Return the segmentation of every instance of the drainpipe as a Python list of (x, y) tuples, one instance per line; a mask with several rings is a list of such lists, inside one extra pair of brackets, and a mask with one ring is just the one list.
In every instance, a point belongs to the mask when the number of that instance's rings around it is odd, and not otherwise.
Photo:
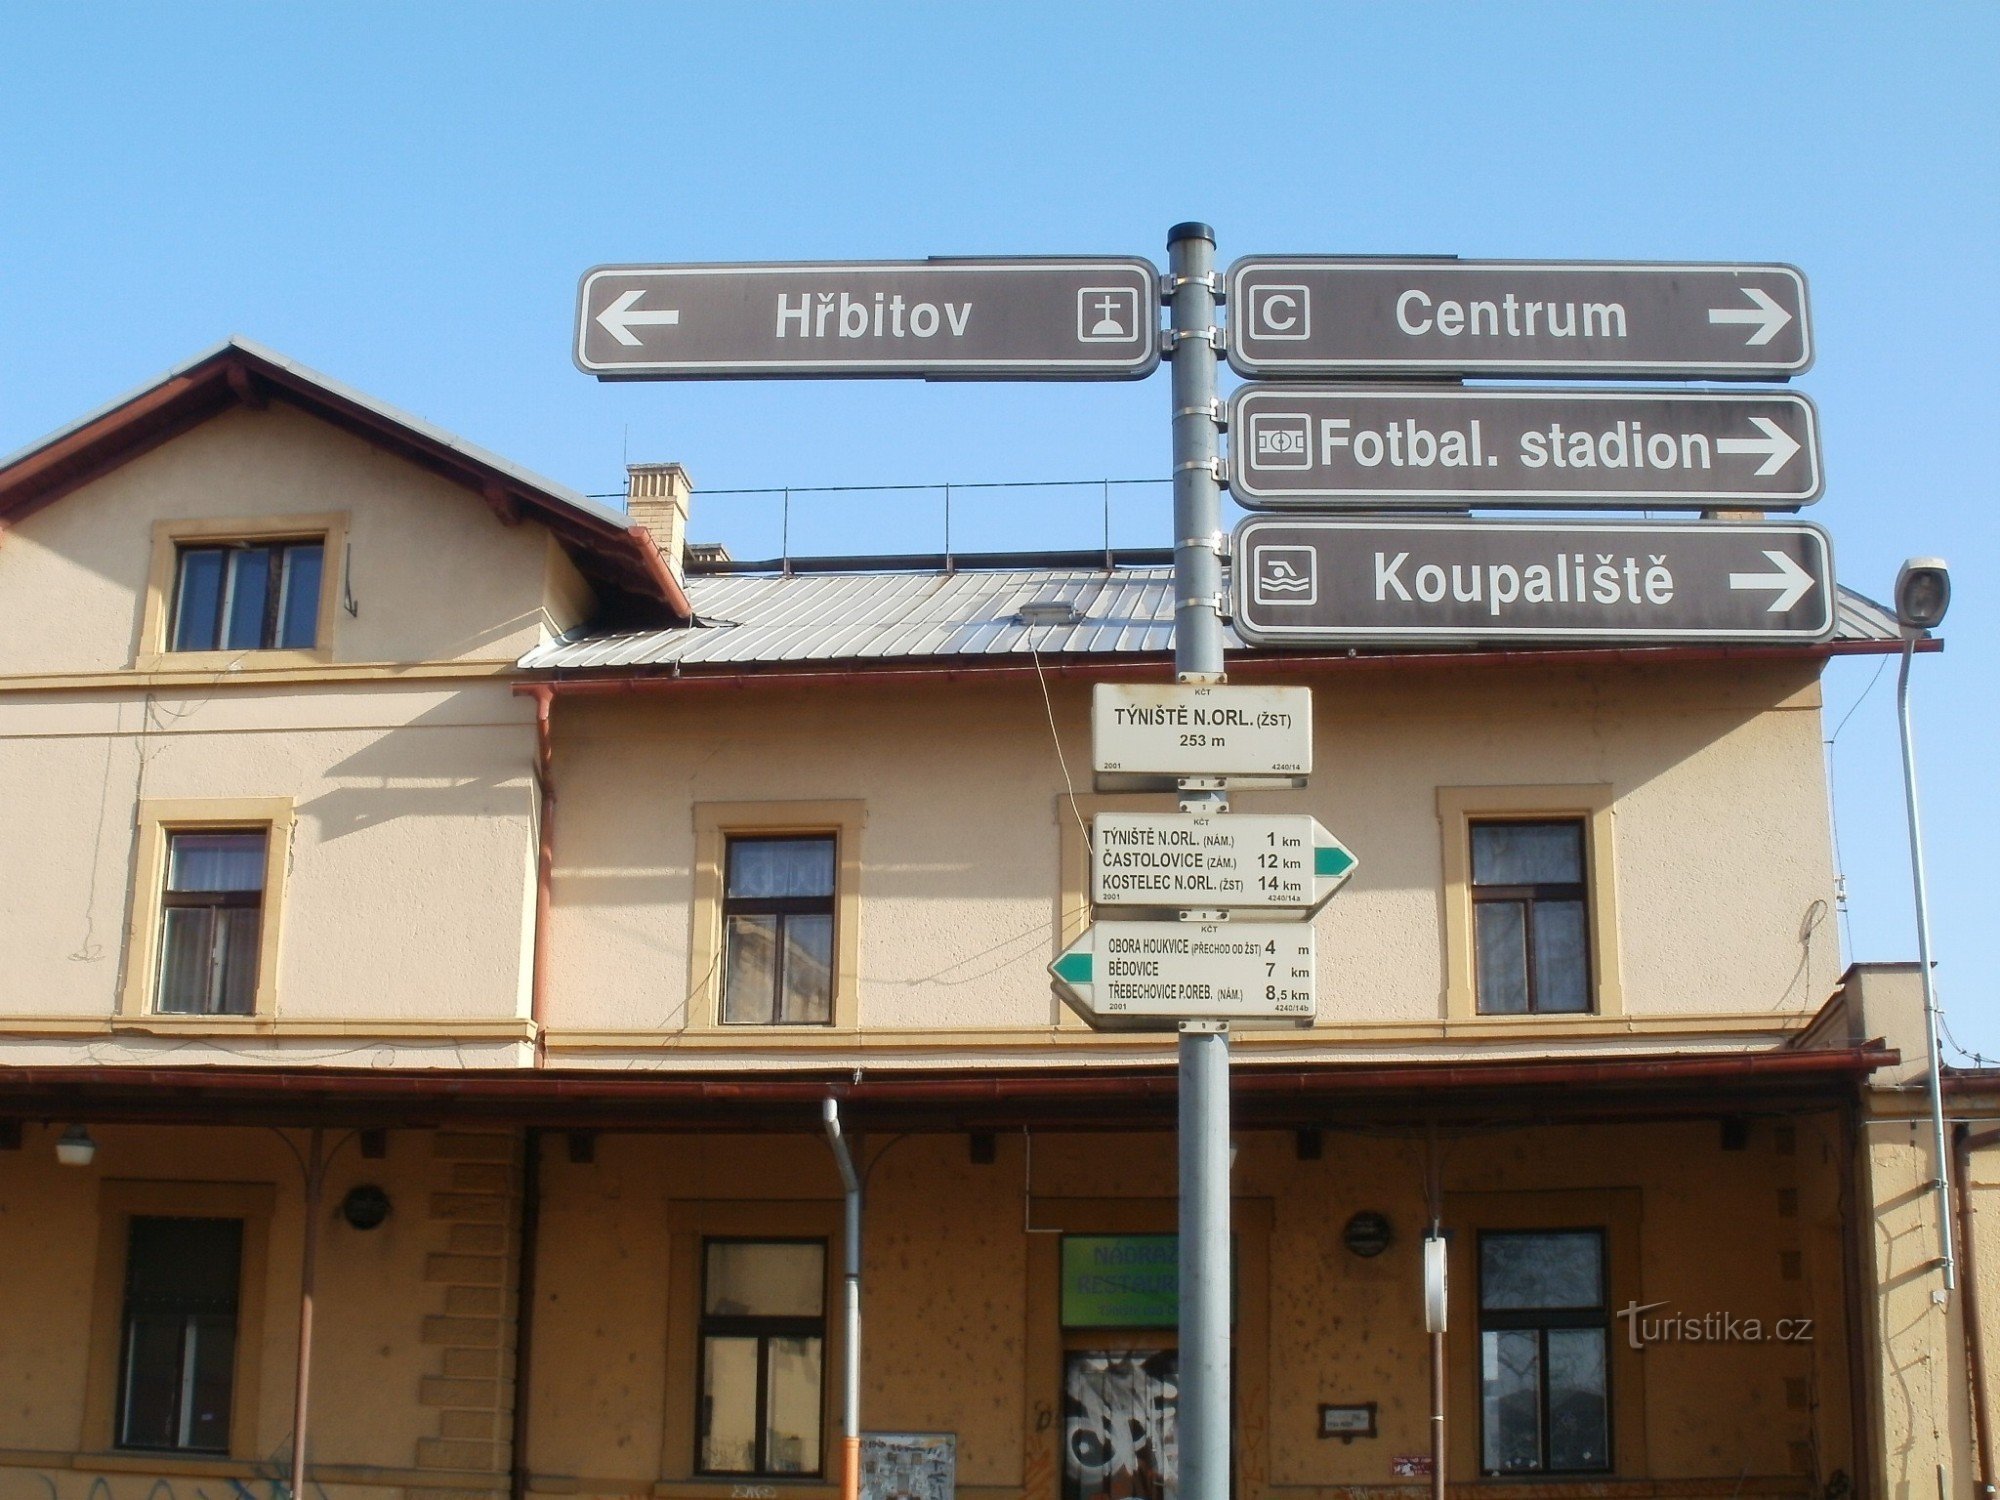
[(322, 1127), (315, 1126), (311, 1129), (309, 1152), (304, 1164), (303, 1236), (293, 1437), (290, 1476), (290, 1496), (296, 1500), (304, 1495), (311, 1361), (313, 1345), (316, 1268), (321, 1200), (325, 1173)]
[(1971, 1152), (2000, 1141), (2000, 1130), (1972, 1134), (1965, 1125), (1959, 1125), (1953, 1133), (1957, 1169), (1956, 1187), (1959, 1248), (1962, 1265), (1961, 1314), (1966, 1340), (1968, 1374), (1976, 1447), (1977, 1496), (1995, 1496), (1993, 1469), (1994, 1454), (1988, 1411), (1982, 1323), (1980, 1317), (1974, 1223), (1970, 1192)]
[(531, 1473), (527, 1449), (531, 1418), (532, 1365), (541, 1192), (541, 1151), (543, 1130), (529, 1126), (523, 1133), (523, 1178), (517, 1251), (516, 1334), (513, 1367), (513, 1407), (510, 1432), (510, 1500), (525, 1500), (530, 1488)]
[(840, 1488), (841, 1500), (858, 1500), (860, 1472), (860, 1318), (861, 1184), (842, 1133), (837, 1102), (831, 1095), (824, 1099), (822, 1111), (824, 1130), (842, 1179), (845, 1198), (844, 1229), (844, 1407)]
[(552, 775), (553, 753), (551, 715), (554, 692), (551, 684), (537, 683), (529, 687), (536, 704), (535, 782), (538, 794), (538, 839), (531, 967), (530, 1017), (534, 1032), (534, 1066), (546, 1066), (547, 1050), (544, 1026), (544, 1015), (554, 853), (553, 834), (557, 798)]
[(1847, 1375), (1853, 1467), (1852, 1476), (1854, 1500), (1871, 1500), (1877, 1494), (1875, 1408), (1870, 1388), (1872, 1308), (1867, 1300), (1866, 1239), (1872, 1225), (1872, 1216), (1861, 1209), (1862, 1172), (1856, 1147), (1861, 1133), (1861, 1108), (1858, 1099), (1849, 1101), (1838, 1128), (1843, 1305), (1847, 1337)]

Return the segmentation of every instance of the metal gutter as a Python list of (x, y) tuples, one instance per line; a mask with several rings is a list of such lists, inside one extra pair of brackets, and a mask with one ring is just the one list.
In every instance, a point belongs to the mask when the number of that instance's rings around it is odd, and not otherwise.
[[(1172, 679), (1172, 661), (1150, 654), (1143, 657), (1094, 657), (1086, 661), (997, 662), (988, 657), (930, 658), (922, 665), (796, 667), (710, 670), (679, 662), (649, 672), (581, 677), (555, 675), (542, 680), (562, 696), (628, 696), (724, 687), (739, 688), (785, 684), (818, 685), (922, 678), (956, 680), (1046, 677), (1088, 680), (1130, 680), (1135, 675)], [(1672, 647), (1564, 651), (1546, 649), (1363, 655), (1233, 655), (1229, 661), (1232, 678), (1248, 681), (1289, 678), (1308, 671), (1357, 671), (1531, 664), (1544, 666), (1681, 665), (1726, 662), (1819, 662), (1833, 656), (1901, 654), (1901, 642), (1848, 641), (1788, 648)], [(1918, 651), (1942, 651), (1942, 640), (1918, 643)], [(555, 673), (590, 669), (558, 668)]]

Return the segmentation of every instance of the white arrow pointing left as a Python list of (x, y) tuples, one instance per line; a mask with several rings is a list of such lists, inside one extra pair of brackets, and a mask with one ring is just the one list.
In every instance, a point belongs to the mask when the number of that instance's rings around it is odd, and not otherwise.
[(625, 346), (635, 347), (641, 344), (640, 338), (630, 331), (634, 326), (679, 324), (679, 311), (674, 309), (640, 311), (634, 306), (644, 294), (644, 289), (634, 288), (623, 293), (601, 312), (595, 318), (612, 336)]
[(1753, 287), (1743, 287), (1744, 294), (1755, 304), (1755, 308), (1713, 308), (1708, 310), (1708, 321), (1714, 325), (1731, 324), (1753, 325), (1756, 330), (1746, 341), (1746, 346), (1754, 347), (1766, 345), (1791, 320), (1793, 316), (1763, 290)]
[(1767, 612), (1782, 612), (1790, 609), (1816, 584), (1814, 577), (1783, 551), (1765, 548), (1763, 554), (1775, 567), (1776, 571), (1765, 573), (1731, 573), (1728, 578), (1729, 587), (1732, 591), (1774, 589), (1779, 591), (1767, 608)]
[(1719, 453), (1727, 454), (1764, 455), (1764, 463), (1754, 472), (1760, 476), (1773, 475), (1801, 450), (1801, 445), (1773, 421), (1764, 417), (1750, 417), (1751, 423), (1766, 435), (1761, 438), (1718, 438), (1715, 445)]

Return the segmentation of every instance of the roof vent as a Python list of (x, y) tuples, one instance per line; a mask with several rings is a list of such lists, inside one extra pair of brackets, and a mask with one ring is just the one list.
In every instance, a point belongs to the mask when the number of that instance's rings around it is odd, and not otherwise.
[(1083, 616), (1072, 601), (1061, 599), (1036, 600), (1024, 604), (1015, 616), (1016, 623), (1026, 626), (1072, 626), (1082, 623)]

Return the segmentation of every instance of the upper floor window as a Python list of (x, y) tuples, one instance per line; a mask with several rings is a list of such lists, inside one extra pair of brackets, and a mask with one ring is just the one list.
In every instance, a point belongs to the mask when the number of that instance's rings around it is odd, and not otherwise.
[(176, 651), (313, 649), (318, 643), (324, 548), (322, 538), (184, 545), (177, 550), (170, 649)]
[(1608, 1400), (1605, 1238), (1601, 1230), (1550, 1232), (1489, 1232), (1479, 1235), (1481, 1469), (1488, 1474), (1603, 1472), (1611, 1468)]
[(175, 831), (167, 833), (166, 872), (162, 894), (156, 1010), (169, 1013), (212, 1015), (253, 1015), (259, 979), (268, 831), (261, 830)]
[(234, 1218), (134, 1216), (129, 1224), (116, 1417), (117, 1442), (122, 1447), (216, 1453), (228, 1452), (244, 1223)]
[(1482, 1014), (1581, 1013), (1591, 1010), (1591, 962), (1583, 819), (1538, 821), (1476, 821), (1471, 824), (1471, 893), (1475, 938), (1477, 1010)]
[(821, 1426), (824, 1340), (825, 1246), (821, 1241), (758, 1241), (713, 1239), (704, 1244), (697, 1469), (705, 1474), (812, 1475), (821, 1472)]
[(836, 836), (731, 837), (727, 840), (723, 904), (724, 960), (721, 1019), (726, 1024), (830, 1023), (833, 1017)]

